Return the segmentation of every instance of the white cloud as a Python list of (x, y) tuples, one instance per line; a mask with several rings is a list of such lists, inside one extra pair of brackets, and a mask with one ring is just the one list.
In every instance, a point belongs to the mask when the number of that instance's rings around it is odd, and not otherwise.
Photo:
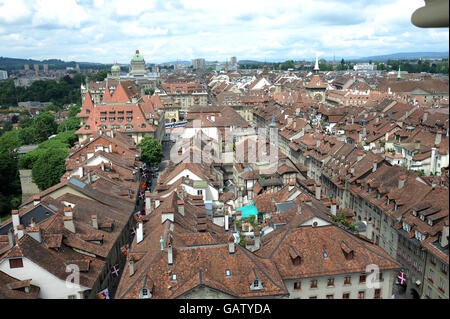
[(364, 0), (360, 1), (316, 0), (293, 1), (289, 0), (229, 0), (224, 3), (210, 0), (119, 0), (112, 1), (98, 0), (67, 0), (61, 1), (39, 0), (0, 0), (0, 40), (9, 45), (0, 48), (0, 55), (5, 56), (30, 58), (42, 56), (57, 58), (70, 57), (75, 60), (110, 63), (116, 60), (120, 63), (127, 63), (136, 48), (140, 49), (147, 62), (159, 63), (170, 60), (188, 60), (194, 57), (203, 57), (209, 60), (224, 60), (234, 55), (241, 59), (297, 59), (332, 56), (366, 56), (399, 52), (426, 51), (448, 51), (448, 29), (421, 29), (412, 25), (410, 19), (413, 11), (423, 5), (423, 0)]

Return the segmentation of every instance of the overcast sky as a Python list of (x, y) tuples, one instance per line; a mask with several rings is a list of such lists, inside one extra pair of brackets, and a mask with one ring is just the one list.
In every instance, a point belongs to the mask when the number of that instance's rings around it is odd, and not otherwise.
[(114, 0), (29, 0), (0, 0), (0, 56), (8, 57), (42, 59), (55, 58), (70, 61), (113, 63), (127, 63), (138, 47), (148, 63), (158, 63), (196, 58), (224, 61), (232, 56), (242, 59), (270, 60), (301, 59), (332, 57), (368, 56), (401, 52), (448, 51), (449, 28), (437, 29), (424, 29), (415, 27), (411, 22), (411, 15), (418, 8), (424, 6), (424, 0), (255, 0)]

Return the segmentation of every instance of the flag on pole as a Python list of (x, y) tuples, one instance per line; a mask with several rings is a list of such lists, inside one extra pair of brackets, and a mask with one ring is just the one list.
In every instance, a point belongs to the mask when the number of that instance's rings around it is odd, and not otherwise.
[(143, 191), (145, 191), (146, 187), (146, 183), (144, 182), (143, 181), (140, 185), (140, 189)]
[(135, 235), (136, 233), (136, 228), (134, 227), (133, 226), (130, 230), (131, 235)]
[(107, 288), (103, 290), (98, 293), (97, 295), (99, 298), (100, 299), (110, 299), (109, 297), (109, 293), (108, 288)]
[(141, 215), (141, 211), (139, 211), (135, 213), (134, 216), (135, 220), (138, 221), (138, 220)]
[(398, 274), (397, 279), (398, 283), (403, 286), (406, 286), (406, 277), (405, 272), (404, 274), (401, 270)]
[(121, 251), (125, 257), (126, 256), (127, 256), (129, 249), (128, 245), (123, 245), (125, 246), (121, 247)]
[(111, 273), (113, 277), (118, 277), (119, 275), (119, 265), (114, 265), (111, 269)]
[(145, 193), (141, 191), (139, 194), (139, 198), (142, 200), (146, 199), (145, 198)]

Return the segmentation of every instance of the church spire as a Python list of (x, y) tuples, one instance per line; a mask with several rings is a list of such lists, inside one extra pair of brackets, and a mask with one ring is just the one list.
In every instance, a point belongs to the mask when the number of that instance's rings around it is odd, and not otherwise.
[(314, 68), (314, 73), (317, 74), (319, 73), (319, 69), (318, 58), (316, 55), (316, 60)]
[(401, 75), (400, 64), (399, 67), (397, 77), (399, 79), (401, 79)]

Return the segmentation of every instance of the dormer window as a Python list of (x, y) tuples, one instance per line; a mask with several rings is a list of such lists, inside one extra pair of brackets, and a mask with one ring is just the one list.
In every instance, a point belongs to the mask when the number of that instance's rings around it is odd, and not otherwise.
[(423, 221), (425, 220), (425, 218), (423, 214), (420, 215), (420, 220)]
[(430, 219), (428, 219), (428, 224), (429, 226), (433, 226), (433, 221)]
[(230, 277), (231, 275), (231, 271), (228, 269), (225, 271), (226, 277)]
[(417, 217), (417, 211), (416, 210), (412, 210), (414, 211), (412, 212), (413, 216)]
[(396, 204), (395, 203), (393, 211), (397, 211), (398, 209), (398, 205)]
[(408, 231), (406, 232), (410, 232), (411, 230), (411, 226), (405, 222), (403, 222), (403, 230)]
[(176, 281), (177, 281), (177, 275), (176, 274), (172, 274), (171, 279), (173, 282)]
[(390, 203), (390, 199), (388, 198), (387, 198), (386, 205), (387, 207)]
[(140, 299), (148, 299), (152, 297), (152, 294), (150, 289), (146, 288), (142, 288), (140, 291), (139, 296)]

